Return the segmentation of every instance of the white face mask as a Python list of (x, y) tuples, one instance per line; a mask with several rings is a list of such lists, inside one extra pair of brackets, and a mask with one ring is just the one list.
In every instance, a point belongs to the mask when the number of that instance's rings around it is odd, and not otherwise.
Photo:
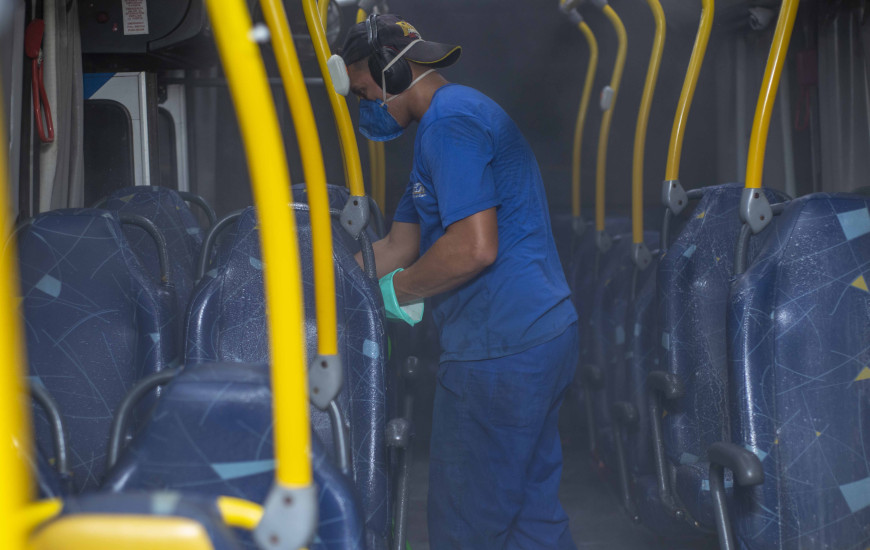
[(386, 82), (385, 73), (390, 67), (401, 59), (411, 47), (423, 40), (419, 38), (413, 41), (400, 51), (398, 55), (391, 60), (382, 70), (381, 77), (381, 86), (383, 94), (383, 98), (382, 99), (385, 104), (387, 103), (399, 95), (411, 89), (414, 85), (434, 71), (436, 69), (430, 69), (412, 81), (408, 87), (404, 91), (389, 98), (386, 97)]

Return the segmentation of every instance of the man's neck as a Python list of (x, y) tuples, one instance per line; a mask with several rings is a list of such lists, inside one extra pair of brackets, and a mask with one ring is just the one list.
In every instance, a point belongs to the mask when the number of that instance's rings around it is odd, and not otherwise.
[(409, 100), (409, 111), (413, 120), (419, 123), (427, 111), (431, 103), (433, 97), (436, 91), (449, 82), (439, 73), (435, 72), (428, 75), (417, 83), (414, 87), (409, 90), (410, 95)]

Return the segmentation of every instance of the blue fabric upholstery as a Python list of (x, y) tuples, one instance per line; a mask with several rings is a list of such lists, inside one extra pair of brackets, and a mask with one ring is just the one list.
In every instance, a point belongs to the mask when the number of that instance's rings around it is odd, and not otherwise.
[(728, 325), (731, 358), (732, 441), (756, 453), (764, 465), (765, 482), (757, 488), (737, 488), (737, 516), (732, 522), (743, 547), (754, 550), (788, 548), (864, 548), (870, 545), (870, 339), (870, 295), (867, 290), (870, 277), (870, 199), (855, 195), (812, 194), (793, 201), (759, 237), (762, 245), (747, 271), (734, 283)]
[[(70, 465), (76, 492), (96, 488), (105, 470), (105, 456), (111, 420), (120, 401), (135, 382), (145, 376), (178, 363), (177, 344), (170, 320), (165, 317), (175, 298), (171, 287), (160, 284), (147, 273), (128, 244), (115, 213), (98, 210), (60, 210), (39, 215), (19, 231), (18, 246), (28, 358), (32, 383), (42, 383), (56, 400), (67, 427)], [(49, 426), (41, 407), (34, 406), (36, 443), (45, 456), (54, 456)]]
[[(623, 399), (627, 373), (626, 368), (626, 315), (631, 297), (631, 285), (635, 269), (635, 265), (632, 259), (632, 234), (626, 233), (614, 237), (614, 246), (599, 258), (599, 271), (596, 285), (592, 294), (592, 306), (590, 322), (591, 361), (600, 367), (603, 374), (604, 388), (593, 393), (596, 426), (598, 433), (599, 458), (606, 464), (615, 465), (615, 451), (611, 418), (611, 407), (615, 401)], [(645, 232), (644, 239), (648, 247), (654, 246), (659, 233)]]
[[(350, 237), (333, 224), (339, 342), (339, 352), (344, 364), (344, 386), (337, 400), (349, 426), (355, 482), (363, 503), (369, 534), (386, 541), (390, 512), (385, 435), (387, 414), (385, 361), (386, 355), (383, 308), (377, 283), (365, 275), (344, 243)], [(202, 281), (195, 292), (188, 320), (187, 363), (227, 361), (242, 362), (265, 362), (269, 358), (265, 330), (263, 285), (256, 217), (253, 209), (248, 209), (239, 220), (232, 249), (225, 266), (216, 269)], [(313, 357), (316, 351), (316, 333), (310, 225), (307, 211), (296, 211), (305, 298), (308, 356)], [(311, 416), (315, 432), (327, 446), (327, 453), (332, 456), (332, 431), (327, 414), (312, 407)]]
[(214, 499), (167, 491), (146, 493), (118, 494), (97, 493), (64, 500), (64, 506), (60, 518), (78, 515), (118, 515), (161, 516), (192, 519), (205, 529), (214, 550), (235, 550), (241, 548), (230, 528), (225, 525)]
[[(191, 365), (168, 385), (152, 415), (151, 420), (132, 441), (107, 479), (107, 487), (114, 491), (172, 489), (212, 496), (227, 495), (263, 503), (274, 480), (274, 459), (272, 425), (272, 398), (268, 365), (214, 364)], [(312, 548), (345, 549), (363, 548), (364, 525), (361, 506), (355, 497), (353, 484), (328, 459), (323, 445), (315, 435), (312, 441), (312, 466), (315, 480), (320, 492), (318, 533)]]
[[(176, 311), (179, 334), (183, 328), (182, 323), (193, 288), (197, 262), (203, 239), (202, 231), (195, 217), (186, 203), (176, 191), (167, 188), (146, 186), (138, 186), (121, 189), (112, 194), (101, 207), (108, 210), (139, 215), (151, 220), (165, 237), (170, 259), (170, 281), (176, 288)], [(155, 278), (160, 276), (156, 243), (144, 230), (137, 226), (125, 224), (123, 229), (128, 241), (142, 263)]]
[[(676, 466), (706, 461), (706, 449), (714, 442), (727, 439), (727, 346), (725, 323), (734, 252), (741, 224), (738, 213), (742, 187), (736, 183), (707, 188), (689, 220), (660, 261), (658, 271), (661, 324), (661, 368), (677, 376), (683, 385), (685, 394), (680, 398), (662, 403), (666, 414), (662, 420), (665, 449), (672, 464)], [(785, 197), (773, 191), (763, 190), (771, 203), (781, 202)], [(691, 515), (696, 516), (703, 512), (684, 502)]]
[[(328, 201), (330, 210), (337, 211), (342, 211), (346, 205), (351, 193), (347, 187), (338, 185), (328, 184), (327, 189)], [(372, 242), (374, 242), (382, 238), (377, 232), (375, 216), (382, 217), (380, 211), (371, 197), (367, 197), (370, 208), (370, 217), (367, 232)], [(295, 184), (291, 186), (292, 199), (295, 203), (304, 204), (308, 203), (306, 184)], [(347, 236), (350, 242), (355, 242), (346, 231), (340, 232)], [(334, 230), (338, 230), (340, 226), (334, 224)], [(356, 248), (358, 252), (359, 245), (357, 243)]]

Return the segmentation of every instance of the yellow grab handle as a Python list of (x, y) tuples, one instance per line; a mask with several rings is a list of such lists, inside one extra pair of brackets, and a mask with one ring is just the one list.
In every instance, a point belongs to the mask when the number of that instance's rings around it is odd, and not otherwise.
[(609, 105), (602, 118), (599, 136), (596, 182), (596, 230), (600, 232), (604, 231), (606, 167), (609, 136), (613, 113), (624, 68), (627, 50), (627, 37), (624, 25), (614, 10), (608, 5), (604, 5), (602, 10), (613, 26), (618, 38), (618, 47), (616, 59), (611, 79), (610, 88), (612, 90)]
[[(278, 65), (296, 131), (306, 184), (311, 220), (317, 330), (318, 338), (318, 355), (337, 355), (337, 321), (332, 241), (332, 229), (324, 164), (319, 137), (308, 93), (283, 4), (280, 0), (260, 0), (266, 22), (269, 28)], [(320, 0), (324, 5), (329, 0)]]
[(665, 16), (659, 0), (646, 0), (654, 16), (656, 28), (654, 37), (653, 48), (649, 63), (637, 122), (634, 146), (634, 152), (632, 182), (632, 202), (633, 244), (641, 244), (643, 240), (643, 179), (645, 143), (651, 106), (662, 58), (665, 40)]
[[(0, 548), (17, 550), (25, 548), (28, 533), (20, 517), (33, 498), (33, 486), (32, 473), (24, 458), (33, 452), (29, 396), (24, 380), (26, 371), (23, 348), (23, 334), (20, 322), (20, 290), (17, 263), (17, 249), (15, 239), (11, 238), (0, 251), (0, 356), (3, 364), (0, 368), (0, 452), (0, 478), (4, 481), (0, 498)], [(0, 227), (8, 229), (14, 225), (10, 210), (7, 153), (7, 142), (4, 109), (0, 105), (0, 144), (5, 144), (0, 149)], [(2, 82), (0, 82), (0, 96), (2, 96)]]
[(325, 36), (325, 31), (318, 14), (315, 0), (302, 0), (306, 22), (330, 102), (332, 107), (338, 131), (346, 174), (348, 186), (352, 196), (364, 196), (365, 192), (358, 148), (348, 109), (345, 99), (336, 93), (327, 65), (327, 59), (329, 55), (329, 49)]
[(762, 185), (764, 160), (770, 121), (780, 81), (782, 70), (785, 62), (795, 20), (798, 9), (799, 0), (784, 0), (782, 5), (766, 67), (755, 113), (748, 155), (745, 188), (750, 189), (759, 189)]
[(263, 514), (263, 510), (262, 506), (256, 503), (234, 497), (220, 496), (217, 500), (217, 505), (218, 509), (221, 514), (224, 524), (230, 527), (240, 528), (249, 531), (254, 530), (262, 518)]
[(207, 7), (239, 122), (252, 182), (255, 205), (258, 213), (262, 248), (266, 297), (267, 331), (270, 340), (276, 470), (276, 482), (284, 487), (303, 488), (312, 485), (312, 474), (310, 460), (310, 430), (301, 279), (295, 222), (290, 209), (290, 181), (282, 139), (264, 65), (257, 44), (250, 39), (251, 22), (244, 0), (206, 0)]
[(695, 91), (711, 33), (715, 11), (714, 0), (702, 0), (702, 10), (699, 28), (691, 56), (688, 70), (685, 78), (674, 121), (672, 130), (665, 176), (665, 181), (679, 180), (679, 172), (683, 141), (689, 112)]
[(572, 162), (572, 212), (574, 219), (581, 216), (581, 189), (580, 185), (581, 175), (581, 159), (582, 139), (589, 102), (597, 68), (598, 58), (598, 44), (592, 31), (585, 22), (580, 22), (579, 28), (586, 39), (590, 52), (584, 87), (582, 95), (575, 129)]
[(325, 31), (327, 26), (328, 11), (330, 0), (319, 0), (317, 5), (321, 22)]

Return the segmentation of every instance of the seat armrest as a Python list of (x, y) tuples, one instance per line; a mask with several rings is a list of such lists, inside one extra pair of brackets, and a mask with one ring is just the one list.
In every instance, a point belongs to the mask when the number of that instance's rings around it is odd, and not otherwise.
[(734, 443), (722, 442), (715, 442), (708, 449), (708, 457), (711, 463), (719, 465), (732, 471), (736, 483), (741, 486), (752, 486), (762, 484), (764, 480), (763, 467), (758, 457), (750, 451)]

